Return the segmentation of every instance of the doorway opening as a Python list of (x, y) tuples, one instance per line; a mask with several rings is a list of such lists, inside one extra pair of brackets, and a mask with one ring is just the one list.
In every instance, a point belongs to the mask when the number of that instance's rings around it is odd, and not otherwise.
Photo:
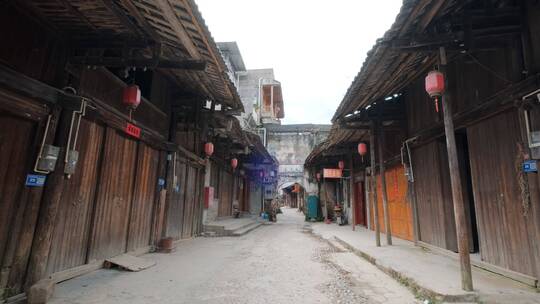
[(463, 199), (464, 203), (468, 229), (470, 253), (478, 253), (479, 249), (478, 232), (476, 214), (474, 200), (470, 162), (467, 134), (465, 129), (456, 131), (456, 145), (458, 153), (458, 157), (463, 193)]

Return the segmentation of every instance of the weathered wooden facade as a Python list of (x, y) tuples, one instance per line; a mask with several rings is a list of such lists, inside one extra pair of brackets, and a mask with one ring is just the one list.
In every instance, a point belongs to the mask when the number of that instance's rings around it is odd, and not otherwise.
[[(125, 253), (139, 254), (153, 250), (159, 240), (167, 236), (177, 240), (197, 236), (202, 230), (205, 165), (204, 142), (219, 141), (220, 159), (228, 159), (236, 155), (247, 163), (267, 151), (247, 141), (234, 142), (236, 137), (208, 122), (225, 115), (241, 112), (243, 108), (234, 86), (226, 74), (226, 68), (194, 2), (190, 0), (133, 1), (128, 0), (64, 1), (24, 1), (4, 1), (0, 5), (0, 39), (4, 42), (0, 52), (0, 291), (3, 298), (19, 294), (41, 279), (49, 277), (58, 282), (101, 266), (104, 259)], [(139, 107), (131, 109), (122, 103), (125, 87), (137, 85), (142, 96)], [(242, 190), (234, 192), (243, 209), (249, 205), (245, 184), (256, 179), (237, 175), (233, 185)], [(224, 175), (223, 184), (233, 180)]]
[[(540, 5), (535, 1), (405, 1), (393, 26), (368, 54), (366, 61), (334, 115), (334, 127), (328, 141), (312, 152), (306, 166), (315, 170), (346, 155), (360, 142), (370, 143), (370, 135), (383, 139), (383, 157), (376, 157), (377, 169), (382, 159), (386, 167), (386, 190), (390, 226), (393, 234), (408, 239), (412, 236), (420, 245), (433, 246), (457, 252), (460, 238), (456, 228), (454, 186), (451, 181), (452, 173), (460, 182), (459, 199), (462, 203), (465, 221), (464, 229), (473, 264), (498, 272), (532, 285), (537, 284), (540, 273), (540, 187), (538, 173), (529, 170), (540, 157), (534, 138), (539, 130), (540, 102), (538, 94), (540, 87)], [(445, 70), (446, 87), (443, 100), (451, 106), (445, 110), (440, 97), (437, 104), (425, 93), (424, 78), (433, 69)], [(457, 159), (456, 167), (449, 166), (448, 142), (445, 136), (443, 113), (449, 113), (452, 109), (456, 150), (449, 154)], [(398, 179), (397, 202), (392, 201), (393, 186), (392, 176), (402, 162), (409, 180)], [(376, 171), (367, 159), (358, 169), (367, 174)], [(384, 206), (378, 205), (378, 224), (383, 232), (386, 220), (380, 215)], [(440, 58), (445, 52), (448, 63)], [(386, 194), (378, 192), (377, 199)], [(372, 198), (368, 206), (374, 207)]]

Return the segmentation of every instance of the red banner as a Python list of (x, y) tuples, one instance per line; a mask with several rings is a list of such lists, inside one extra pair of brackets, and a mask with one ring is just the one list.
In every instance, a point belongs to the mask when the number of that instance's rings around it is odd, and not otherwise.
[(323, 176), (324, 178), (337, 179), (342, 178), (342, 170), (340, 169), (336, 169), (324, 168), (323, 171)]
[(127, 123), (125, 130), (126, 134), (130, 135), (136, 138), (140, 138), (141, 134), (141, 128), (138, 127), (130, 123)]

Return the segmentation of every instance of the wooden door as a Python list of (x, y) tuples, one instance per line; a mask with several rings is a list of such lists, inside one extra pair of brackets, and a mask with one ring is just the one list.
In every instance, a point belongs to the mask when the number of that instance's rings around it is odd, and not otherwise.
[(137, 142), (134, 140), (125, 136), (115, 129), (107, 128), (100, 177), (98, 186), (98, 190), (93, 222), (93, 230), (90, 248), (89, 261), (103, 259), (124, 253), (126, 248), (129, 218), (133, 193), (137, 151)]
[(354, 201), (355, 207), (354, 205), (355, 215), (355, 223), (353, 224), (358, 225), (367, 226), (366, 215), (366, 208), (364, 190), (364, 183), (362, 182), (357, 182), (355, 183), (354, 184)]
[(197, 200), (196, 194), (197, 195), (196, 191), (198, 184), (197, 168), (195, 168), (192, 164), (188, 164), (186, 174), (186, 188), (187, 190), (185, 198), (184, 210), (183, 215), (183, 221), (182, 238), (190, 238), (193, 234), (193, 222), (195, 215), (195, 204)]
[(220, 188), (219, 205), (218, 216), (232, 216), (232, 190), (233, 192), (232, 184), (232, 180), (233, 176), (228, 171), (222, 170), (220, 175), (221, 179), (220, 184)]
[(165, 236), (172, 237), (177, 240), (182, 237), (183, 222), (184, 206), (186, 194), (186, 159), (177, 156), (176, 166), (175, 166), (169, 170), (169, 185), (167, 197), (167, 202), (166, 215), (167, 221)]
[(152, 148), (142, 142), (139, 143), (138, 152), (136, 174), (135, 184), (130, 216), (129, 221), (129, 234), (127, 247), (127, 251), (131, 251), (143, 247), (150, 245), (152, 221), (155, 200), (158, 185), (157, 181), (158, 177), (159, 155), (159, 151)]

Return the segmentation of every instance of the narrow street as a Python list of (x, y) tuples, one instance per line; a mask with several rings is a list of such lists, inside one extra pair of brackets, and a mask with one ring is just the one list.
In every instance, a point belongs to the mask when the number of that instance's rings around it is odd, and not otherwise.
[(540, 0), (463, 0), (311, 1), (179, 0), (19, 0), (0, 3), (0, 129), (0, 304), (97, 303), (438, 303), (540, 304)]
[(143, 257), (157, 261), (156, 266), (140, 272), (128, 272), (115, 269), (103, 269), (58, 285), (51, 303), (415, 303), (415, 299), (409, 291), (362, 259), (347, 252), (342, 252), (310, 233), (309, 224), (304, 223), (303, 216), (294, 209), (283, 208), (284, 214), (279, 215), (277, 223), (265, 225), (242, 237), (198, 238), (181, 243), (173, 254), (148, 254)]

